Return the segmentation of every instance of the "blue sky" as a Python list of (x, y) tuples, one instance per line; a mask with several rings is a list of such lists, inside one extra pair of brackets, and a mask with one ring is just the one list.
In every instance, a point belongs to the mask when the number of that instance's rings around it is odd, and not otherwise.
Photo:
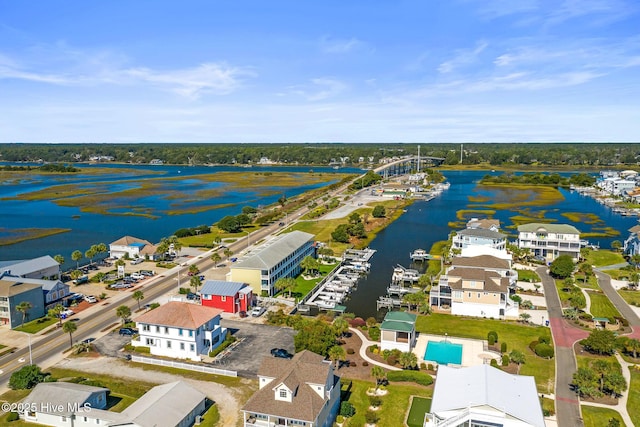
[(0, 0), (0, 142), (461, 142), (584, 141), (623, 142), (640, 141), (640, 3), (634, 0), (331, 0), (315, 1), (293, 0), (197, 0), (24, 1)]

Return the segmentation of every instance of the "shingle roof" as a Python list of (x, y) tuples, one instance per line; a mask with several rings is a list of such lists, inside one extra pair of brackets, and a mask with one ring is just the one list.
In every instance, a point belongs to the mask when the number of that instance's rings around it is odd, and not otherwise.
[(9, 270), (12, 276), (23, 276), (32, 272), (45, 269), (52, 267), (59, 266), (59, 263), (50, 256), (46, 255), (37, 258), (26, 260), (9, 261), (0, 263), (0, 268), (4, 271)]
[[(462, 268), (458, 267), (451, 270), (446, 274), (450, 277), (449, 286), (453, 289), (461, 289), (477, 291), (480, 290), (490, 292), (508, 292), (509, 279), (501, 276), (496, 272), (483, 270), (475, 268)], [(474, 288), (465, 288), (463, 285), (463, 280), (481, 281), (485, 283), (482, 289)]]
[[(80, 405), (87, 401), (95, 392), (110, 392), (107, 388), (98, 387), (80, 384), (65, 382), (47, 382), (37, 384), (33, 390), (22, 402), (26, 404), (30, 404), (35, 403), (37, 407), (42, 410), (37, 411), (43, 413), (72, 414), (69, 410), (69, 403), (76, 403)], [(59, 408), (63, 408), (63, 413), (57, 411), (53, 413), (53, 408)], [(46, 411), (46, 407), (52, 407), (52, 412)], [(45, 403), (50, 405), (39, 405)]]
[(488, 229), (478, 228), (472, 228), (468, 229), (461, 230), (456, 233), (459, 235), (480, 237), (492, 239), (505, 239), (506, 235), (502, 233), (494, 231)]
[(111, 243), (110, 244), (110, 245), (129, 246), (135, 243), (141, 243), (145, 245), (152, 245), (149, 241), (130, 236), (125, 236)]
[(292, 253), (314, 238), (314, 235), (296, 230), (290, 233), (284, 234), (263, 245), (250, 254), (245, 258), (236, 263), (232, 268), (259, 269), (269, 269), (273, 267), (283, 260)]
[(481, 219), (473, 218), (467, 222), (467, 227), (470, 228), (476, 227), (479, 228), (490, 229), (493, 225), (500, 229), (500, 220), (496, 219), (486, 219), (488, 218)]
[(171, 301), (139, 316), (134, 320), (141, 323), (165, 326), (178, 327), (189, 329), (195, 329), (219, 315), (224, 311), (210, 307), (202, 306), (190, 303), (175, 301)]
[(182, 381), (177, 381), (154, 387), (123, 411), (122, 414), (128, 417), (132, 422), (141, 427), (168, 426), (177, 426), (182, 419), (200, 404), (207, 396)]
[(564, 224), (557, 224), (535, 223), (531, 223), (518, 226), (518, 232), (533, 232), (544, 231), (553, 233), (574, 234), (580, 234), (580, 231), (572, 225)]
[[(270, 383), (257, 391), (243, 407), (244, 411), (285, 417), (303, 421), (311, 422), (315, 420), (322, 409), (326, 399), (318, 395), (309, 384), (325, 384), (332, 371), (330, 363), (325, 362), (323, 357), (309, 351), (305, 350), (294, 356), (291, 360), (269, 357), (264, 359), (258, 371), (259, 376), (274, 378)], [(275, 393), (274, 388), (283, 383), (291, 390), (295, 392), (292, 402), (275, 400)]]
[(239, 282), (231, 282), (216, 280), (206, 280), (199, 294), (204, 295), (233, 296), (234, 296), (243, 288), (249, 286), (245, 283)]
[(437, 414), (442, 412), (486, 405), (505, 412), (511, 416), (537, 427), (544, 427), (545, 425), (534, 379), (530, 376), (512, 375), (487, 365), (482, 365), (463, 368), (454, 368), (442, 365), (438, 369), (430, 412)]
[(627, 230), (631, 233), (638, 234), (640, 233), (640, 225), (636, 225)]
[(40, 285), (33, 283), (26, 283), (21, 280), (23, 278), (13, 278), (5, 276), (0, 281), (0, 296), (8, 297), (18, 295), (24, 292), (34, 289), (41, 289)]
[(59, 280), (53, 280), (39, 279), (18, 277), (8, 276), (4, 275), (4, 280), (10, 280), (14, 279), (22, 283), (36, 284), (41, 286), (44, 291), (49, 291), (54, 288), (59, 284), (65, 284)]
[(452, 265), (455, 266), (473, 267), (486, 268), (510, 269), (510, 263), (508, 260), (502, 259), (489, 255), (481, 255), (473, 257), (454, 257), (452, 260)]

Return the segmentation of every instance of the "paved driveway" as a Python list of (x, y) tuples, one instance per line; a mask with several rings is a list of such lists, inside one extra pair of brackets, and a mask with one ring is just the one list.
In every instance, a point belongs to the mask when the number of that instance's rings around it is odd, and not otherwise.
[(222, 359), (221, 366), (226, 369), (237, 370), (239, 375), (247, 377), (254, 377), (257, 373), (260, 365), (264, 357), (271, 357), (270, 350), (276, 347), (285, 349), (292, 353), (294, 352), (294, 347), (293, 338), (294, 332), (292, 328), (249, 323), (241, 321), (235, 321), (223, 319), (221, 325), (228, 328), (235, 337), (243, 341), (238, 345)]

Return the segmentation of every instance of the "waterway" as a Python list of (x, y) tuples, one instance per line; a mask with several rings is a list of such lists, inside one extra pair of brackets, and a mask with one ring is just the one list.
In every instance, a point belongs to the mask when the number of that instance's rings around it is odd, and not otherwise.
[[(379, 319), (385, 314), (377, 312), (376, 303), (379, 296), (386, 294), (386, 290), (390, 283), (393, 267), (398, 264), (417, 269), (422, 272), (426, 269), (426, 263), (419, 263), (412, 265), (409, 255), (414, 249), (421, 248), (429, 250), (435, 242), (445, 240), (452, 230), (447, 224), (452, 221), (456, 221), (456, 211), (470, 207), (469, 196), (486, 195), (488, 190), (477, 188), (477, 182), (488, 172), (482, 171), (445, 171), (445, 176), (452, 186), (432, 201), (417, 201), (407, 208), (407, 212), (383, 231), (371, 242), (370, 247), (377, 251), (371, 260), (371, 269), (368, 275), (358, 282), (358, 286), (346, 303), (347, 310), (365, 319), (372, 316)], [(593, 213), (603, 220), (605, 225), (618, 230), (621, 234), (615, 237), (589, 239), (592, 244), (598, 244), (603, 248), (610, 248), (612, 240), (623, 241), (627, 236), (627, 230), (638, 223), (637, 218), (623, 216), (598, 203), (593, 199), (568, 190), (560, 190), (565, 200), (555, 204), (532, 209), (532, 211), (545, 210), (545, 218), (556, 219), (556, 223), (565, 223), (572, 224), (582, 232), (592, 231), (593, 225), (573, 222), (562, 216), (561, 213), (572, 212)], [(510, 217), (519, 214), (510, 210), (496, 211), (493, 217), (501, 220), (502, 231), (509, 235), (509, 240), (514, 241), (517, 236)]]
[[(64, 228), (72, 231), (46, 237), (0, 246), (0, 260), (12, 260), (27, 259), (40, 256), (62, 254), (66, 261), (64, 267), (68, 268), (76, 264), (71, 259), (71, 253), (77, 249), (84, 253), (91, 245), (103, 242), (107, 244), (127, 234), (156, 243), (181, 228), (193, 227), (204, 224), (212, 224), (227, 215), (238, 215), (243, 206), (266, 206), (274, 203), (284, 194), (291, 197), (327, 184), (309, 184), (302, 181), (294, 187), (270, 187), (267, 196), (263, 188), (258, 190), (240, 188), (223, 191), (219, 197), (203, 200), (189, 195), (196, 190), (224, 185), (199, 179), (197, 175), (212, 174), (222, 172), (240, 172), (250, 174), (258, 172), (310, 172), (310, 167), (263, 166), (250, 168), (227, 166), (188, 166), (158, 165), (98, 164), (94, 165), (75, 165), (82, 170), (76, 174), (44, 176), (35, 175), (19, 182), (0, 182), (0, 197), (9, 197), (40, 190), (48, 190), (59, 184), (75, 184), (105, 192), (105, 181), (108, 192), (133, 186), (144, 180), (155, 178), (169, 178), (162, 181), (168, 193), (179, 193), (186, 199), (193, 199), (189, 206), (208, 205), (220, 205), (214, 209), (196, 213), (162, 214), (171, 210), (176, 202), (174, 198), (155, 195), (135, 200), (139, 210), (161, 214), (153, 217), (132, 215), (109, 215), (98, 213), (81, 212), (79, 208), (60, 206), (49, 200), (36, 201), (0, 200), (0, 232), (31, 228)], [(351, 168), (312, 167), (314, 172), (331, 174), (340, 173), (362, 173), (361, 169)], [(109, 168), (113, 172), (96, 174), (90, 171), (94, 168)], [(112, 201), (117, 204), (117, 197)]]

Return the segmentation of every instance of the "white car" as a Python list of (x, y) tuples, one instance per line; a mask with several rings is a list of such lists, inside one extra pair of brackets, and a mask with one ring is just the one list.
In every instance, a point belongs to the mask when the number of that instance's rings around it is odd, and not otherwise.
[(97, 300), (95, 296), (89, 295), (87, 296), (85, 296), (84, 299), (85, 301), (94, 304), (92, 303), (97, 303)]
[(251, 310), (251, 316), (254, 317), (258, 317), (262, 315), (266, 310), (266, 308), (265, 307), (257, 306)]
[(72, 310), (69, 309), (65, 310), (60, 313), (60, 317), (64, 318), (63, 319), (71, 316), (75, 314), (76, 313)]
[(129, 276), (132, 278), (136, 280), (141, 280), (146, 278), (146, 276), (142, 274), (138, 273), (133, 273)]

